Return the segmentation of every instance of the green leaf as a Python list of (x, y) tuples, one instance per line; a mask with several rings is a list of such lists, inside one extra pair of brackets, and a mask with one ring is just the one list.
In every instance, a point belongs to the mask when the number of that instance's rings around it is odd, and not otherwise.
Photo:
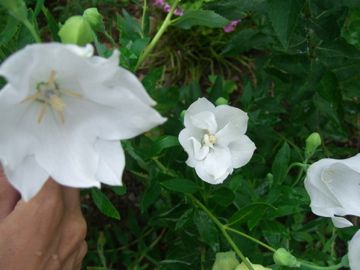
[(266, 11), (266, 1), (264, 0), (220, 0), (216, 1), (212, 1), (205, 4), (205, 8), (213, 10), (219, 14), (231, 20), (239, 19), (246, 15), (247, 12), (262, 12)]
[(218, 231), (214, 224), (213, 223), (209, 218), (205, 212), (201, 211), (196, 211), (194, 215), (193, 221), (196, 226), (201, 239), (202, 240), (211, 246), (213, 250), (217, 250), (219, 246), (218, 235)]
[(144, 193), (141, 200), (140, 207), (142, 213), (148, 209), (150, 205), (154, 203), (159, 196), (160, 194), (161, 189), (159, 184), (157, 183), (159, 182), (152, 182), (151, 184)]
[(274, 160), (272, 167), (272, 175), (273, 173), (275, 183), (281, 184), (284, 179), (285, 178), (290, 159), (290, 150), (289, 146), (285, 141), (284, 143), (277, 153)]
[(305, 1), (297, 0), (268, 0), (268, 14), (273, 27), (278, 38), (284, 48), (286, 49), (288, 48), (289, 40), (290, 36), (294, 29), (298, 18)]
[(212, 28), (219, 28), (223, 27), (229, 23), (229, 21), (225, 18), (218, 14), (213, 11), (207, 10), (191, 10), (189, 11), (188, 11), (182, 16), (175, 20), (173, 23), (174, 26), (184, 29), (189, 29), (194, 26), (204, 26)]
[(221, 187), (217, 189), (211, 195), (211, 201), (221, 206), (226, 207), (232, 203), (234, 201), (235, 197), (234, 192), (230, 189), (226, 187)]
[(261, 202), (257, 202), (257, 203), (248, 204), (239, 210), (234, 214), (230, 217), (228, 224), (229, 226), (232, 225), (239, 223), (244, 223), (249, 221), (250, 220), (254, 219), (254, 216), (262, 216), (268, 208), (272, 208), (275, 209), (272, 205), (265, 203)]
[(192, 193), (196, 192), (199, 188), (195, 183), (191, 181), (186, 179), (179, 178), (177, 179), (173, 179), (162, 182), (161, 183), (162, 186), (169, 190), (184, 193)]
[(178, 138), (174, 136), (163, 136), (158, 139), (153, 143), (150, 151), (150, 155), (152, 156), (156, 156), (160, 154), (163, 150), (173, 147), (178, 146), (179, 144)]
[(120, 220), (120, 215), (118, 211), (112, 203), (105, 194), (98, 189), (96, 188), (92, 188), (91, 191), (91, 195), (94, 202), (97, 207), (103, 214), (107, 216), (115, 219)]

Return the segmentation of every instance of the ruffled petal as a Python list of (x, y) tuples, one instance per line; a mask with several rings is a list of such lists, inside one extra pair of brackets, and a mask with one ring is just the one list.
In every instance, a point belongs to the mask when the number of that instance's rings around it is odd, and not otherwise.
[(199, 99), (190, 105), (185, 114), (184, 119), (184, 123), (185, 127), (189, 127), (192, 126), (191, 120), (191, 116), (192, 116), (201, 112), (207, 111), (211, 112), (214, 111), (215, 107), (214, 105), (205, 98), (199, 98)]
[(343, 228), (353, 226), (353, 223), (352, 223), (348, 220), (345, 218), (334, 216), (336, 217), (332, 217), (331, 219), (335, 227), (339, 228)]
[(190, 142), (191, 140), (192, 146), (192, 151), (190, 155), (191, 156), (195, 158), (193, 159), (200, 161), (204, 159), (208, 154), (210, 150), (211, 149), (207, 146), (203, 145), (193, 137), (189, 138)]
[(228, 147), (231, 153), (232, 165), (233, 168), (239, 168), (247, 164), (250, 160), (251, 159), (256, 148), (255, 144), (245, 135), (242, 135), (236, 142), (232, 142), (232, 143), (228, 145)]
[(238, 129), (240, 133), (245, 134), (245, 133), (247, 129), (248, 116), (245, 112), (238, 108), (227, 105), (221, 105), (216, 107), (214, 111), (219, 130), (223, 128), (228, 124), (231, 123), (231, 125)]
[(222, 183), (233, 170), (231, 166), (231, 156), (230, 152), (227, 148), (215, 147), (207, 156), (204, 160), (197, 163), (195, 169), (199, 177), (203, 180), (209, 183), (213, 184), (217, 184)]
[(203, 130), (207, 130), (209, 133), (214, 134), (217, 130), (217, 125), (215, 117), (215, 115), (211, 112), (204, 111), (190, 116), (190, 119), (192, 126)]
[(358, 230), (349, 243), (348, 248), (348, 252), (349, 262), (351, 270), (360, 270), (360, 255), (359, 257), (360, 251), (360, 230)]
[(123, 150), (119, 141), (112, 141), (98, 140), (95, 145), (95, 149), (96, 149), (99, 155), (99, 165), (97, 169), (96, 175), (97, 181), (110, 185), (121, 185), (122, 181), (121, 180), (125, 165), (125, 158)]
[(355, 215), (360, 216), (360, 173), (353, 170), (343, 163), (334, 163), (327, 168), (323, 170), (322, 177), (322, 181), (326, 184), (328, 188), (337, 200), (345, 210), (347, 214)]
[(49, 174), (38, 164), (33, 156), (27, 156), (17, 167), (13, 169), (8, 167), (5, 165), (3, 166), (5, 174), (10, 181), (11, 185), (20, 192), (23, 200), (26, 201), (30, 200), (34, 196), (36, 195), (41, 188), (45, 183), (49, 177)]
[(190, 139), (191, 137), (195, 139), (200, 142), (202, 139), (205, 133), (204, 131), (197, 128), (195, 128), (190, 127), (182, 130), (179, 134), (178, 139), (181, 145), (188, 154), (192, 152), (193, 150), (193, 144), (191, 140)]

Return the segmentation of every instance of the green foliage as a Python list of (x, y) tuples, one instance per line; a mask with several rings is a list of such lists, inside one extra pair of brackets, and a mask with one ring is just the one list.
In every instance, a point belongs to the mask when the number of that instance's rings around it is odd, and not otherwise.
[[(281, 270), (282, 258), (273, 261), (273, 251), (283, 247), (296, 257), (319, 266), (345, 264), (346, 244), (354, 233), (353, 229), (334, 229), (330, 221), (313, 215), (309, 207), (309, 199), (303, 186), (306, 167), (318, 159), (326, 157), (341, 158), (350, 157), (359, 150), (359, 97), (360, 81), (359, 0), (328, 1), (318, 0), (301, 1), (297, 0), (234, 0), (200, 1), (183, 1), (184, 16), (171, 19), (170, 26), (136, 72), (148, 92), (157, 103), (156, 108), (168, 120), (165, 124), (136, 138), (122, 142), (126, 157), (126, 168), (123, 178), (124, 188), (114, 187), (85, 191), (83, 206), (89, 226), (89, 252), (84, 263), (84, 269), (143, 269), (176, 270), (211, 269), (217, 253), (234, 249), (224, 235), (224, 230), (241, 251), (254, 263)], [(97, 53), (107, 58), (115, 47), (121, 51), (121, 66), (134, 71), (140, 57), (160, 28), (165, 14), (150, 3), (143, 12), (143, 1), (87, 0), (48, 2), (40, 1), (26, 1), (26, 18), (44, 41), (59, 41), (59, 26), (69, 18), (96, 5), (101, 16), (95, 12), (95, 23), (98, 27), (93, 37)], [(255, 142), (257, 149), (251, 161), (245, 166), (237, 170), (221, 185), (212, 186), (200, 180), (193, 169), (186, 165), (187, 156), (179, 144), (178, 135), (183, 126), (181, 114), (192, 102), (203, 95), (213, 102), (226, 103), (248, 112), (249, 120), (247, 135)], [(17, 50), (35, 41), (32, 32), (18, 20), (24, 12), (22, 4), (17, 6), (11, 0), (0, 7), (0, 57), (1, 61)], [(320, 133), (322, 144), (315, 140), (316, 148), (309, 151), (307, 137), (314, 132)], [(233, 33), (224, 33), (222, 27), (234, 19), (242, 19)], [(193, 198), (197, 199), (222, 225), (217, 224)], [(264, 243), (254, 242), (252, 237)]]

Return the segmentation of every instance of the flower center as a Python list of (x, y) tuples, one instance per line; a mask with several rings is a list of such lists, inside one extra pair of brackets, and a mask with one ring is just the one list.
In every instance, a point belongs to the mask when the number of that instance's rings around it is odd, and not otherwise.
[(64, 95), (81, 98), (81, 95), (77, 93), (70, 90), (62, 89), (60, 88), (55, 79), (56, 77), (56, 71), (52, 70), (49, 76), (48, 81), (38, 83), (36, 89), (36, 93), (25, 98), (22, 102), (30, 101), (33, 102), (37, 102), (41, 103), (40, 110), (37, 119), (38, 123), (41, 123), (45, 115), (49, 108), (58, 114), (61, 122), (64, 123), (65, 119), (64, 116), (64, 112), (66, 105), (61, 97)]
[(205, 134), (203, 137), (203, 144), (204, 144), (209, 147), (212, 148), (213, 148), (215, 143), (216, 143), (217, 139), (215, 135), (211, 134)]

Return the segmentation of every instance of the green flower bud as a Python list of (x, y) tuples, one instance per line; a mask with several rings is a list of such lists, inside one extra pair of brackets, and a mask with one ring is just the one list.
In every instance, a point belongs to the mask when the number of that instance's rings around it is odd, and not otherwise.
[(59, 36), (60, 36), (62, 42), (65, 43), (76, 44), (81, 46), (85, 45), (94, 41), (94, 33), (90, 25), (87, 20), (86, 20), (81, 16), (71, 16), (65, 23), (61, 28), (59, 32)]
[(283, 248), (278, 248), (280, 249), (277, 249), (273, 256), (273, 257), (275, 264), (280, 265), (278, 266), (296, 267), (300, 267), (300, 263), (297, 260), (290, 252)]
[(236, 258), (236, 256), (234, 252), (232, 251), (228, 251), (230, 252), (220, 252), (216, 254), (216, 258), (214, 264), (212, 268), (212, 270), (234, 270), (235, 268), (239, 263), (239, 262)]
[(321, 138), (319, 134), (320, 133), (315, 132), (311, 134), (310, 134), (306, 140), (305, 153), (306, 158), (308, 158), (312, 156), (315, 152), (315, 151), (321, 144)]
[(83, 18), (88, 22), (94, 31), (100, 31), (98, 32), (104, 31), (104, 29), (103, 16), (99, 13), (97, 8), (89, 8), (85, 10), (83, 14)]
[(180, 119), (182, 123), (184, 123), (184, 119), (186, 111), (187, 110), (183, 110), (180, 115)]
[(227, 105), (228, 104), (228, 100), (222, 97), (219, 97), (215, 102), (216, 105)]

